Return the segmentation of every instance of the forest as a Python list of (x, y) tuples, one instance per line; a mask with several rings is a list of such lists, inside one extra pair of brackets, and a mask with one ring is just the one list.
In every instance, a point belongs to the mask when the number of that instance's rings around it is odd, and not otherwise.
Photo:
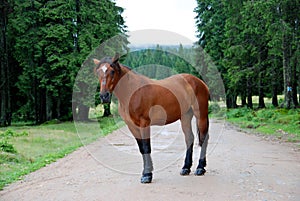
[(117, 34), (124, 33), (126, 28), (125, 23), (122, 17), (123, 8), (116, 6), (115, 2), (108, 0), (75, 0), (71, 1), (58, 0), (54, 1), (40, 0), (0, 0), (0, 7), (1, 16), (0, 23), (1, 28), (0, 37), (0, 53), (1, 57), (0, 70), (0, 117), (2, 125), (10, 124), (11, 120), (16, 121), (29, 121), (39, 124), (52, 119), (69, 120), (72, 118), (72, 91), (76, 75), (83, 62), (91, 51), (104, 41)]
[[(233, 108), (238, 107), (237, 98), (241, 98), (242, 106), (254, 108), (252, 97), (256, 94), (259, 98), (258, 108), (266, 107), (264, 97), (272, 98), (272, 106), (277, 107), (295, 108), (299, 106), (300, 99), (299, 95), (300, 55), (300, 30), (299, 23), (300, 4), (299, 0), (236, 0), (229, 1), (221, 0), (197, 0), (197, 6), (194, 10), (198, 41), (191, 47), (184, 47), (178, 43), (178, 47), (162, 47), (158, 45), (154, 48), (137, 51), (131, 51), (123, 60), (125, 64), (133, 68), (146, 65), (152, 65), (151, 72), (143, 72), (151, 77), (160, 79), (164, 77), (164, 72), (158, 71), (159, 66), (171, 66), (175, 73), (191, 73), (200, 77), (213, 88), (215, 82), (214, 73), (206, 74), (211, 67), (211, 63), (206, 57), (202, 57), (203, 51), (207, 54), (220, 73), (225, 87), (226, 97), (218, 96), (217, 90), (212, 97), (213, 100), (225, 99), (227, 108)], [(53, 119), (66, 120), (72, 120), (72, 92), (76, 76), (82, 64), (90, 53), (102, 43), (115, 35), (128, 33), (126, 23), (122, 16), (123, 8), (117, 6), (113, 0), (72, 0), (68, 1), (58, 0), (54, 1), (40, 0), (0, 0), (0, 97), (0, 124), (5, 126), (14, 121), (27, 121), (39, 124)], [(81, 103), (77, 108), (83, 115), (78, 115), (79, 120), (87, 118), (89, 107)], [(128, 46), (128, 40), (120, 41), (124, 47)], [(285, 95), (283, 100), (278, 99), (278, 95)], [(201, 69), (200, 76), (197, 68)]]
[[(300, 66), (299, 62), (300, 54), (300, 0), (233, 0), (229, 1), (215, 0), (197, 0), (198, 5), (195, 11), (197, 15), (196, 19), (196, 23), (198, 31), (198, 46), (202, 48), (209, 54), (221, 73), (224, 83), (226, 91), (226, 104), (228, 108), (233, 108), (237, 107), (236, 99), (240, 95), (242, 102), (242, 106), (253, 108), (252, 95), (259, 95), (259, 108), (265, 108), (264, 97), (272, 97), (272, 103), (275, 107), (279, 106), (289, 108), (299, 106), (299, 101), (296, 94), (299, 93), (299, 80)], [(284, 95), (284, 101), (277, 100), (279, 93)]]

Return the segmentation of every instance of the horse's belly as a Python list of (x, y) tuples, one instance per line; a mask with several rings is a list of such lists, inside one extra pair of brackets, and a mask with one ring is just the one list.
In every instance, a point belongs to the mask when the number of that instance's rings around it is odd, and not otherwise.
[(175, 108), (170, 111), (170, 109), (165, 108), (160, 105), (155, 105), (151, 107), (149, 111), (149, 118), (152, 126), (153, 125), (164, 125), (172, 123), (178, 120), (180, 117), (181, 116), (179, 111), (176, 111), (174, 110)]

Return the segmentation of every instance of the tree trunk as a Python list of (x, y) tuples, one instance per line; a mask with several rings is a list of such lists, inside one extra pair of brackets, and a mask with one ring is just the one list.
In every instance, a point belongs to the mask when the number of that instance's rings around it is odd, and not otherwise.
[(41, 89), (37, 90), (39, 91), (38, 95), (39, 101), (39, 111), (38, 120), (38, 124), (41, 124), (47, 121), (47, 94), (45, 93), (45, 89)]
[[(298, 76), (297, 71), (298, 60), (297, 56), (294, 56), (294, 60), (292, 68), (292, 90), (293, 88), (292, 93), (292, 98), (294, 106), (297, 107), (299, 105), (297, 97), (298, 80)], [(300, 50), (295, 50), (298, 51)]]
[(258, 108), (265, 108), (264, 97), (264, 80), (265, 70), (264, 65), (263, 63), (267, 56), (266, 51), (267, 48), (263, 45), (261, 43), (260, 49), (259, 47), (258, 60), (259, 67), (258, 70), (259, 70), (258, 75), (258, 85), (259, 99)]
[(251, 78), (248, 78), (247, 81), (247, 104), (248, 108), (252, 108), (251, 109), (253, 108), (252, 95), (252, 82)]
[(287, 31), (284, 31), (282, 43), (283, 57), (283, 69), (284, 87), (284, 101), (281, 105), (281, 107), (291, 108), (292, 98), (292, 91), (291, 78), (292, 78), (291, 74), (290, 57), (290, 53), (289, 55), (290, 50), (289, 39), (286, 33), (285, 32)]
[(272, 68), (271, 69), (272, 79), (271, 77), (272, 81), (272, 104), (274, 107), (278, 107), (279, 103), (278, 105), (278, 85), (279, 79), (277, 67), (278, 67), (278, 60), (275, 58), (274, 57), (275, 62), (275, 66)]
[(273, 84), (272, 93), (272, 104), (274, 107), (278, 107), (278, 103), (277, 90), (277, 86), (274, 86)]
[(258, 85), (259, 89), (259, 103), (258, 108), (265, 108), (264, 97), (263, 82), (263, 72), (260, 72), (259, 75), (259, 87)]
[(241, 97), (241, 101), (242, 107), (245, 107), (247, 104), (247, 96), (244, 94), (242, 94)]
[(237, 101), (237, 96), (232, 94), (231, 95), (227, 95), (226, 98), (226, 104), (227, 108), (237, 108), (236, 99)]
[(80, 121), (89, 121), (88, 114), (89, 116), (89, 107), (82, 104), (80, 104), (78, 105), (78, 109), (77, 120)]
[(48, 90), (46, 89), (45, 88), (46, 92), (46, 95), (45, 99), (46, 97), (45, 105), (46, 103), (45, 108), (46, 108), (45, 112), (46, 112), (45, 116), (46, 116), (45, 120), (48, 121), (52, 119), (53, 117), (53, 112), (52, 114), (53, 108), (53, 102), (52, 97)]
[(8, 58), (7, 37), (6, 39), (7, 26), (7, 22), (8, 18), (7, 18), (9, 6), (6, 0), (0, 0), (0, 30), (0, 82), (0, 95), (1, 99), (0, 104), (0, 126), (2, 122), (3, 126), (7, 126), (9, 117), (11, 113), (10, 102), (9, 89), (10, 91), (9, 80), (9, 73)]
[(77, 121), (78, 119), (78, 111), (77, 113), (78, 109), (78, 103), (74, 100), (72, 100), (72, 111), (73, 121)]
[(59, 119), (59, 117), (60, 119), (62, 115), (61, 112), (61, 99), (62, 98), (58, 97), (56, 103), (56, 113), (55, 117)]
[(294, 107), (297, 107), (299, 105), (297, 97), (297, 81), (295, 80), (293, 80), (292, 89), (295, 89), (293, 90), (292, 90), (292, 94), (291, 97), (292, 95), (292, 100)]

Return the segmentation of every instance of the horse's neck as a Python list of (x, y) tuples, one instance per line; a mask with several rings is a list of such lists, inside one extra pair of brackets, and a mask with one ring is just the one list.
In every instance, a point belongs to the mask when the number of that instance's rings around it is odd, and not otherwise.
[(133, 93), (141, 87), (146, 85), (152, 82), (150, 79), (142, 75), (137, 74), (133, 72), (127, 68), (122, 66), (121, 68), (123, 73), (122, 77), (121, 78), (118, 82), (117, 86), (115, 87), (114, 92), (115, 95), (118, 99), (121, 104), (128, 104)]

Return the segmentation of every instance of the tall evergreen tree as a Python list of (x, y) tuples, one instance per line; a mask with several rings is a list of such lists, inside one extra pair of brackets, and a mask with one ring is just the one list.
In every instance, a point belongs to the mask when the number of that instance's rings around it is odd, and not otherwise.
[[(84, 60), (85, 61), (87, 57), (92, 58), (92, 57), (97, 58), (101, 55), (114, 55), (116, 50), (125, 49), (128, 43), (125, 33), (126, 33), (126, 28), (124, 19), (122, 17), (123, 8), (117, 6), (113, 1), (109, 0), (98, 1), (94, 0), (95, 1), (76, 1), (76, 18), (75, 22), (76, 28), (75, 39), (76, 43), (76, 51), (74, 51), (73, 58), (75, 58), (72, 62), (74, 66), (80, 67)], [(88, 89), (87, 88), (95, 79), (92, 80), (86, 79), (90, 76), (83, 76), (86, 74), (93, 74), (93, 68), (90, 68), (85, 71), (81, 71), (81, 75), (77, 78), (75, 89), (75, 95), (73, 97), (73, 116), (75, 119), (84, 121), (88, 120), (89, 108), (94, 103), (81, 99)], [(104, 105), (104, 116), (110, 116), (110, 105)], [(87, 59), (88, 66), (93, 66), (91, 59)]]
[[(66, 1), (59, 0), (55, 1), (33, 0), (27, 1), (17, 0), (12, 3), (14, 12), (8, 17), (11, 19), (10, 28), (11, 35), (14, 35), (15, 42), (14, 49), (14, 56), (18, 62), (21, 69), (21, 74), (17, 83), (20, 95), (26, 97), (20, 103), (20, 112), (34, 118), (37, 124), (55, 118), (65, 119), (71, 117), (71, 111), (72, 89), (76, 75), (83, 62), (91, 51), (105, 40), (119, 33), (124, 32), (125, 25), (121, 14), (123, 9), (118, 7), (111, 0), (99, 1), (95, 0), (91, 1), (80, 0)], [(88, 114), (88, 107), (82, 106), (85, 109), (80, 110), (80, 118), (86, 119)]]
[[(299, 83), (299, 15), (300, 11), (299, 1), (295, 0), (271, 0), (267, 1), (259, 0), (255, 1), (249, 0), (240, 0), (226, 1), (216, 0), (210, 1), (206, 0), (202, 1), (198, 0), (198, 5), (195, 11), (197, 13), (196, 22), (199, 32), (198, 36), (199, 40), (198, 44), (211, 56), (222, 74), (226, 89), (226, 96), (227, 107), (236, 107), (236, 97), (241, 95), (242, 104), (252, 108), (252, 95), (259, 95), (259, 108), (265, 107), (264, 98), (266, 96), (272, 97), (272, 102), (274, 106), (278, 106), (278, 101), (277, 96), (284, 89), (285, 100), (283, 103), (284, 107), (298, 106), (297, 91)], [(201, 64), (204, 69), (209, 69), (209, 66)]]
[[(211, 92), (211, 98), (216, 99), (220, 99), (221, 94), (223, 94), (219, 77), (217, 72), (221, 72), (225, 87), (228, 89), (227, 83), (228, 84), (226, 76), (224, 76), (225, 69), (222, 63), (222, 59), (224, 55), (222, 44), (224, 40), (225, 35), (224, 31), (226, 19), (226, 14), (224, 9), (224, 5), (225, 1), (219, 0), (197, 0), (198, 5), (194, 10), (197, 14), (196, 19), (196, 23), (198, 30), (198, 36), (199, 40), (197, 44), (196, 51), (196, 65), (198, 69), (201, 73), (203, 80), (207, 83), (210, 88)], [(235, 107), (235, 102), (236, 96), (234, 93), (230, 93), (227, 89), (226, 103), (228, 107)]]
[(11, 119), (11, 77), (10, 79), (11, 74), (10, 70), (11, 70), (9, 63), (9, 49), (8, 44), (9, 44), (7, 35), (8, 35), (7, 31), (8, 21), (8, 16), (11, 9), (9, 2), (6, 0), (0, 0), (0, 98), (0, 126), (2, 125), (7, 126), (5, 125), (10, 125)]

